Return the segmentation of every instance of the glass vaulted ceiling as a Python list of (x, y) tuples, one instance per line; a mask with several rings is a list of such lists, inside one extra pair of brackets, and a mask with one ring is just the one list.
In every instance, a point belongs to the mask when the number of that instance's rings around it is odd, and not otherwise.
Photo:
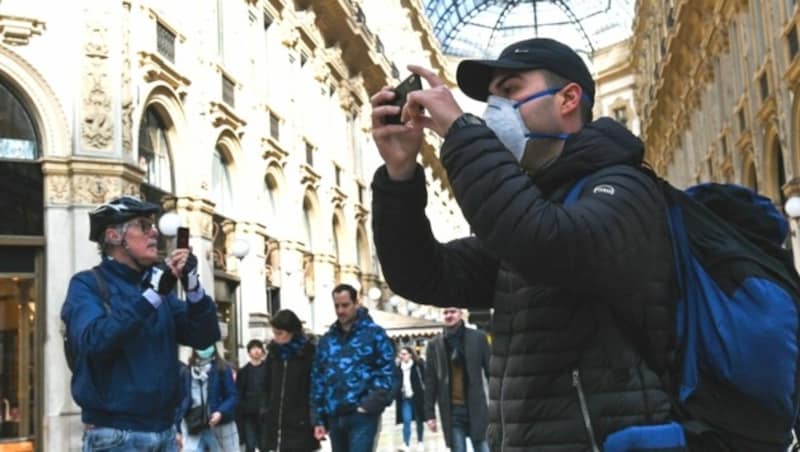
[(445, 53), (459, 57), (482, 58), (494, 58), (507, 45), (513, 42), (535, 36), (558, 39), (588, 57), (597, 49), (623, 40), (630, 36), (635, 0), (422, 0), (426, 13)]

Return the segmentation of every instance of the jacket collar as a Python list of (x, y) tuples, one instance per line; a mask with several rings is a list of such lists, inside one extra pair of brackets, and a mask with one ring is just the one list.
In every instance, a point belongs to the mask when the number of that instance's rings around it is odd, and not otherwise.
[(124, 280), (133, 283), (137, 283), (141, 282), (147, 270), (141, 272), (134, 269), (107, 256), (103, 256), (99, 267), (104, 271), (120, 277)]
[(542, 168), (531, 176), (534, 183), (545, 193), (549, 193), (568, 182), (572, 181), (605, 167), (621, 164), (627, 164), (633, 166), (639, 166), (643, 163), (644, 151), (644, 145), (640, 139), (635, 136), (623, 126), (610, 118), (601, 118), (586, 125), (577, 133), (572, 135), (566, 140), (564, 149), (560, 156), (549, 165)]
[(331, 326), (330, 331), (340, 335), (351, 334), (362, 328), (367, 325), (374, 323), (372, 318), (368, 313), (368, 309), (362, 306), (357, 311), (356, 318), (353, 323), (351, 327), (349, 332), (345, 332), (341, 327), (340, 323), (338, 320)]

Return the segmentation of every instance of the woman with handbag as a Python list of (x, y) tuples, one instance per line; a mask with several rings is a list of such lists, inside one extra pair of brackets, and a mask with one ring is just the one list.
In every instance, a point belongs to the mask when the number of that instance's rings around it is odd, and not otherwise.
[(396, 395), (395, 405), (396, 409), (396, 424), (403, 423), (403, 433), (404, 451), (410, 450), (410, 443), (412, 431), (411, 426), (412, 422), (416, 424), (417, 437), (419, 450), (424, 450), (423, 442), (424, 422), (424, 369), (422, 360), (417, 358), (416, 354), (410, 346), (403, 346), (399, 353), (399, 362), (397, 366), (397, 373), (401, 386)]
[(266, 360), (267, 370), (267, 410), (265, 418), (265, 445), (268, 451), (285, 452), (306, 452), (318, 449), (321, 445), (314, 437), (310, 414), (309, 398), (310, 388), (310, 371), (316, 348), (303, 332), (301, 321), (291, 310), (285, 309), (275, 314), (271, 322), (274, 337), (268, 348), (269, 352)]
[(189, 452), (239, 452), (238, 432), (234, 420), (236, 406), (238, 402), (238, 394), (234, 384), (233, 369), (216, 353), (216, 349), (213, 345), (205, 349), (193, 351), (189, 361), (189, 365), (184, 372), (184, 400), (181, 406), (180, 416), (183, 420), (181, 429), (184, 451)]

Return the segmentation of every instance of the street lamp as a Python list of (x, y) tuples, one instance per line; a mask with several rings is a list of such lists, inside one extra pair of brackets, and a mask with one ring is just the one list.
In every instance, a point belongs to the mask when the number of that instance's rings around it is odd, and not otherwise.
[(158, 228), (160, 233), (165, 236), (169, 237), (173, 237), (177, 234), (177, 230), (182, 224), (181, 218), (175, 211), (171, 211), (162, 215), (158, 222)]
[(382, 293), (381, 289), (373, 286), (368, 290), (367, 294), (369, 299), (372, 300), (373, 304), (376, 306), (381, 297)]
[(242, 333), (243, 328), (242, 321), (243, 302), (242, 295), (242, 284), (241, 263), (244, 258), (249, 254), (250, 248), (249, 242), (242, 238), (236, 238), (231, 245), (230, 254), (239, 260), (239, 276), (240, 280), (237, 289), (237, 304), (236, 308), (237, 316), (237, 362), (238, 360), (238, 352), (243, 348)]
[(791, 196), (787, 201), (784, 206), (784, 210), (789, 217), (796, 219), (800, 217), (800, 196)]

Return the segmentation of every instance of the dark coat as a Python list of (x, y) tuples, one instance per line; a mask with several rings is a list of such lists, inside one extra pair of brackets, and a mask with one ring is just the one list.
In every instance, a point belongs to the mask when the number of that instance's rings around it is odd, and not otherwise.
[[(490, 349), (485, 333), (465, 327), (464, 336), (464, 349), (468, 351), (465, 357), (465, 364), (467, 387), (466, 401), (469, 410), (470, 432), (470, 438), (476, 440), (482, 440), (486, 439), (488, 420), (487, 396), (484, 384), (484, 378), (489, 379), (489, 372)], [(450, 376), (450, 363), (447, 349), (443, 336), (439, 335), (429, 342), (426, 349), (427, 365), (425, 375), (425, 420), (435, 419), (434, 405), (438, 403), (441, 420), (441, 428), (444, 434), (446, 445), (450, 448), (452, 439), (451, 395)]]
[[(538, 451), (583, 452), (591, 449), (592, 437), (599, 448), (609, 434), (633, 425), (652, 425), (670, 420), (670, 399), (657, 375), (667, 370), (674, 348), (674, 303), (677, 295), (664, 199), (654, 179), (639, 169), (644, 155), (643, 143), (618, 124), (607, 118), (589, 124), (568, 138), (560, 156), (539, 172), (528, 176), (488, 127), (477, 125), (455, 130), (444, 142), (440, 156), (459, 205), (475, 236), (440, 244), (434, 237), (425, 214), (426, 190), (424, 171), (419, 166), (413, 180), (398, 182), (390, 180), (384, 166), (378, 169), (373, 180), (373, 228), (377, 251), (387, 281), (394, 292), (416, 302), (441, 306), (494, 308), (491, 327), (493, 336), (490, 370), (490, 447), (507, 452)], [(565, 207), (562, 201), (575, 182), (592, 173), (578, 201)], [(587, 402), (585, 411), (579, 402), (581, 394)]]
[(248, 363), (237, 372), (236, 385), (240, 400), (238, 410), (238, 414), (246, 416), (258, 416), (261, 412), (265, 404), (265, 400), (267, 380), (266, 378), (260, 380), (259, 383), (252, 387), (250, 373), (254, 372), (258, 373), (260, 371), (266, 372), (266, 369), (262, 369), (261, 366), (265, 366), (266, 362), (262, 362), (257, 368), (250, 363)]
[[(424, 421), (424, 411), (425, 389), (424, 377), (425, 373), (425, 366), (423, 360), (416, 360), (410, 369), (411, 373), (410, 376), (413, 393), (412, 400), (414, 411), (414, 421), (419, 422)], [(395, 403), (396, 413), (396, 424), (400, 424), (403, 422), (402, 411), (402, 407), (401, 403), (403, 399), (402, 384), (403, 386), (403, 375), (401, 367), (397, 364), (396, 368), (397, 376), (397, 380), (399, 384), (399, 389), (396, 393)]]
[(278, 450), (278, 443), (280, 439), (280, 450), (317, 450), (320, 446), (313, 436), (314, 427), (311, 421), (311, 410), (309, 402), (311, 366), (315, 355), (315, 346), (308, 342), (286, 361), (282, 360), (276, 343), (272, 342), (268, 347), (269, 352), (266, 360), (267, 370), (265, 426), (265, 444), (268, 450)]

